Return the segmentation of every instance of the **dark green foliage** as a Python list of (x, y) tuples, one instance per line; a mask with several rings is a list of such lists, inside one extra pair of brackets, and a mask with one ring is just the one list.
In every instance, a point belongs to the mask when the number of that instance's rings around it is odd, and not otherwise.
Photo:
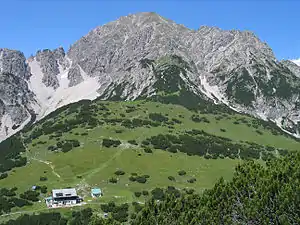
[(165, 150), (170, 147), (171, 147), (172, 144), (171, 143), (168, 139), (167, 136), (160, 134), (159, 135), (151, 137), (149, 141), (150, 141), (154, 148), (159, 149)]
[(107, 204), (101, 204), (101, 206), (100, 206), (102, 211), (108, 213), (109, 212), (113, 212), (116, 206), (114, 202), (110, 202)]
[(185, 190), (186, 194), (191, 195), (195, 193), (195, 190), (193, 189), (185, 189), (184, 192)]
[(174, 187), (172, 186), (168, 186), (165, 192), (167, 195), (172, 195), (176, 197), (177, 198), (179, 198), (181, 195), (180, 191)]
[(182, 176), (186, 175), (186, 171), (182, 170), (180, 170), (179, 172), (178, 170), (178, 175), (181, 176)]
[(46, 194), (47, 192), (47, 185), (46, 187), (45, 185), (41, 187), (41, 193)]
[(240, 71), (233, 71), (230, 75), (231, 79), (228, 81), (227, 85), (226, 94), (228, 95), (229, 99), (232, 99), (238, 103), (247, 106), (251, 106), (252, 103), (255, 99), (254, 91), (255, 87), (255, 81), (246, 69), (242, 67)]
[(226, 132), (226, 129), (221, 128), (220, 131), (222, 132)]
[(179, 120), (175, 118), (172, 118), (172, 120), (173, 122), (178, 124), (182, 124), (182, 121)]
[(47, 149), (50, 151), (54, 151), (58, 149), (57, 146), (49, 146)]
[(162, 122), (166, 122), (168, 121), (168, 117), (163, 116), (161, 113), (150, 113), (149, 116), (150, 119), (154, 121), (162, 123)]
[(1, 173), (0, 178), (0, 180), (4, 179), (8, 177), (8, 174), (6, 173)]
[[(165, 95), (156, 95), (152, 96), (147, 100), (160, 102), (166, 104), (173, 104), (180, 105), (190, 110), (197, 111), (204, 113), (218, 114), (221, 113), (225, 112), (229, 114), (237, 113), (224, 105), (215, 105), (212, 101), (208, 100), (208, 101), (203, 99), (191, 91), (187, 88), (182, 88), (179, 90), (179, 94)], [(199, 95), (201, 96), (200, 92)]]
[[(22, 199), (18, 198), (16, 193), (17, 189), (18, 188), (13, 188), (9, 189), (5, 188), (0, 188), (0, 215), (3, 213), (7, 213), (11, 212), (11, 209), (15, 207), (22, 207), (28, 205), (32, 205), (31, 200), (36, 200), (35, 196), (31, 197), (27, 197), (30, 196), (32, 195), (25, 193), (27, 194), (26, 197), (28, 199)], [(36, 194), (39, 195), (39, 193)], [(20, 196), (21, 198), (23, 197), (21, 196)]]
[(265, 161), (268, 161), (274, 158), (275, 157), (272, 153), (268, 152), (262, 152), (261, 159)]
[(103, 139), (102, 146), (106, 147), (108, 148), (112, 146), (114, 147), (118, 147), (121, 143), (121, 141), (117, 140), (107, 139)]
[(192, 178), (187, 180), (188, 183), (192, 183), (196, 182), (196, 178)]
[(148, 147), (146, 147), (145, 149), (144, 147), (144, 152), (147, 153), (153, 153), (152, 149)]
[[(28, 144), (31, 140), (35, 139), (44, 134), (45, 135), (52, 134), (52, 137), (57, 136), (61, 136), (62, 133), (69, 132), (73, 129), (79, 126), (87, 126), (91, 128), (98, 126), (99, 122), (96, 117), (98, 109), (96, 105), (91, 103), (91, 101), (81, 101), (75, 104), (68, 105), (68, 107), (63, 107), (55, 111), (55, 113), (49, 115), (40, 121), (39, 124), (43, 124), (41, 126), (32, 130), (30, 137), (26, 141)], [(56, 120), (64, 110), (67, 114), (67, 115), (75, 113), (75, 118), (65, 120), (56, 122)]]
[(257, 149), (253, 148), (249, 147), (251, 148), (245, 148), (241, 149), (239, 154), (242, 160), (243, 159), (259, 159), (260, 155), (260, 151)]
[(146, 146), (150, 144), (151, 143), (147, 140), (143, 140), (142, 143), (142, 145), (146, 145)]
[(198, 123), (202, 122), (209, 123), (211, 122), (205, 117), (201, 117), (198, 115), (192, 115), (191, 120)]
[(146, 190), (143, 190), (142, 193), (144, 196), (148, 196), (149, 194), (150, 193)]
[(20, 152), (25, 152), (25, 148), (22, 143), (19, 135), (15, 135), (8, 138), (0, 143), (0, 173), (8, 172), (9, 171), (16, 167), (21, 167), (26, 165), (27, 161), (26, 157), (21, 157)]
[(49, 179), (47, 177), (41, 176), (40, 179), (40, 181), (47, 181)]
[(134, 207), (134, 211), (137, 213), (141, 211), (143, 208), (144, 207), (140, 204), (136, 202), (132, 202), (132, 206)]
[(73, 211), (72, 213), (72, 217), (69, 223), (71, 225), (88, 225), (91, 220), (93, 213), (91, 208), (87, 208), (80, 211)]
[(151, 66), (153, 63), (155, 61), (147, 58), (142, 59), (140, 61), (140, 65), (141, 63), (142, 68), (146, 68)]
[(138, 145), (137, 141), (135, 140), (128, 140), (128, 143), (134, 145)]
[(135, 197), (139, 198), (142, 194), (141, 192), (134, 192)]
[(125, 172), (121, 170), (117, 170), (115, 173), (115, 175), (120, 176), (120, 175), (124, 175), (125, 173)]
[(106, 212), (107, 213), (112, 213), (112, 215), (113, 219), (119, 222), (123, 223), (127, 221), (128, 219), (128, 211), (129, 205), (126, 203), (119, 206), (117, 206), (114, 202), (110, 202), (107, 204), (102, 204), (101, 207), (102, 211)]
[(15, 207), (22, 207), (28, 205), (28, 206), (33, 204), (29, 201), (25, 199), (22, 199), (18, 198), (16, 193), (17, 189), (18, 188), (13, 188), (9, 189), (5, 188), (0, 188), (0, 215), (3, 213), (7, 213), (11, 212), (11, 209)]
[(35, 215), (35, 214), (30, 215), (26, 214), (22, 215), (21, 216), (14, 220), (9, 220), (9, 221), (2, 224), (3, 225), (67, 225), (68, 220), (62, 217), (60, 213), (50, 212), (48, 213), (43, 213)]
[(289, 151), (286, 149), (278, 149), (279, 154), (282, 156), (283, 156), (287, 155)]
[(26, 200), (18, 198), (13, 197), (13, 198), (10, 199), (14, 206), (14, 207), (18, 207), (21, 208), (25, 206), (31, 206), (32, 204), (32, 203)]
[(23, 192), (25, 193), (20, 194), (20, 198), (30, 201), (36, 202), (39, 201), (39, 198), (38, 198), (40, 194), (38, 194), (40, 193), (35, 191), (29, 190), (27, 191)]
[(263, 135), (263, 132), (259, 130), (256, 130), (256, 133), (260, 134), (258, 135)]
[(133, 173), (129, 178), (130, 181), (135, 182), (135, 181), (139, 183), (146, 183), (148, 178), (151, 176), (147, 175), (143, 175), (139, 176), (135, 173)]
[(156, 188), (152, 190), (151, 193), (153, 199), (158, 200), (164, 200), (165, 196), (164, 190), (160, 188)]
[(178, 151), (187, 153), (189, 155), (197, 155), (205, 157), (207, 159), (213, 158), (214, 159), (220, 157), (225, 158), (223, 157), (237, 158), (241, 157), (243, 159), (258, 159), (260, 152), (266, 151), (264, 146), (251, 143), (244, 144), (236, 143), (231, 140), (227, 138), (213, 135), (206, 132), (202, 130), (194, 130), (186, 131), (185, 133), (178, 136), (168, 134), (164, 135), (160, 134), (156, 136), (153, 136), (145, 140), (149, 141), (154, 148), (159, 149), (166, 150), (170, 152), (175, 153)]
[(138, 176), (137, 178), (136, 176), (136, 181), (139, 183), (146, 183), (147, 182), (147, 178), (144, 176)]
[(179, 148), (180, 148), (180, 145), (173, 145), (167, 149), (169, 152), (173, 153), (177, 153)]
[(181, 59), (180, 63), (176, 60), (181, 57), (175, 56), (170, 56), (169, 62), (165, 63), (162, 67), (157, 68), (153, 71), (157, 79), (156, 83), (154, 84), (154, 88), (155, 88), (159, 91), (160, 91), (164, 92), (168, 94), (176, 92), (180, 90), (180, 88), (185, 86), (186, 84), (185, 83), (180, 76), (181, 72), (185, 77), (186, 75), (186, 69), (190, 69), (189, 68), (188, 64)]
[(63, 140), (65, 141), (61, 141), (57, 142), (55, 149), (61, 150), (63, 152), (67, 152), (72, 150), (72, 149), (80, 146), (80, 142), (77, 140)]
[(129, 179), (130, 181), (135, 182), (136, 180), (136, 176), (130, 176)]
[(118, 179), (113, 177), (109, 179), (109, 182), (112, 183), (117, 183), (118, 181)]
[(171, 181), (176, 181), (175, 177), (171, 176), (168, 176), (168, 179)]
[(131, 222), (132, 225), (136, 225), (140, 224), (147, 225), (158, 224), (162, 225), (177, 224), (263, 224), (300, 224), (300, 212), (299, 208), (300, 200), (299, 196), (300, 186), (300, 180), (299, 176), (300, 166), (300, 152), (289, 154), (283, 158), (274, 158), (268, 161), (266, 167), (253, 161), (248, 161), (241, 165), (237, 165), (232, 181), (226, 182), (221, 178), (212, 189), (206, 191), (202, 194), (197, 194), (193, 191), (186, 190), (178, 199), (173, 195), (163, 192), (163, 190), (156, 191), (156, 194), (162, 202), (157, 202), (150, 200), (146, 202), (143, 208)]

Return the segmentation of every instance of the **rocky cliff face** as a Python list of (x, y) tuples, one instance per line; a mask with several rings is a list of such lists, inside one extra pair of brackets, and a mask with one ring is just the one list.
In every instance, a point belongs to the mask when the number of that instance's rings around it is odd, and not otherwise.
[(25, 57), (21, 52), (12, 50), (4, 49), (0, 49), (0, 140), (2, 140), (30, 120), (31, 114), (33, 111), (32, 107), (35, 103), (34, 97), (34, 93), (28, 88), (27, 82), (30, 76), (30, 69), (25, 62)]
[[(66, 54), (62, 48), (40, 51), (26, 62), (22, 53), (1, 50), (0, 61), (1, 73), (11, 73), (13, 78), (18, 78), (20, 82), (10, 81), (17, 85), (22, 85), (22, 92), (31, 93), (22, 95), (30, 96), (18, 101), (21, 115), (26, 115), (26, 107), (31, 107), (40, 118), (59, 107), (69, 103), (83, 99), (94, 99), (98, 97), (106, 99), (132, 100), (142, 96), (147, 97), (163, 92), (162, 87), (168, 88), (176, 86), (178, 88), (187, 87), (202, 99), (210, 99), (217, 104), (224, 104), (233, 109), (251, 114), (260, 118), (272, 120), (287, 131), (298, 136), (299, 106), (300, 67), (290, 61), (277, 61), (271, 49), (251, 32), (231, 31), (225, 31), (218, 28), (204, 26), (196, 30), (191, 30), (153, 13), (140, 13), (123, 17), (118, 20), (96, 28), (72, 45)], [(0, 116), (7, 114), (7, 99), (15, 98), (12, 92), (6, 99), (0, 97)], [(179, 73), (179, 76), (165, 78), (164, 74)], [(26, 116), (20, 116), (19, 121), (25, 121)], [(0, 87), (0, 91), (5, 91), (5, 87)], [(0, 83), (9, 83), (5, 80)], [(3, 121), (1, 128), (5, 126)]]

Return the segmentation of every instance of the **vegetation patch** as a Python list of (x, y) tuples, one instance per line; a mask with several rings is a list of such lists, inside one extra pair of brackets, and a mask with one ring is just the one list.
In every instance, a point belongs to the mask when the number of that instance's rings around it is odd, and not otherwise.
[(102, 146), (109, 148), (112, 147), (118, 147), (121, 143), (121, 141), (117, 140), (107, 139), (103, 139)]

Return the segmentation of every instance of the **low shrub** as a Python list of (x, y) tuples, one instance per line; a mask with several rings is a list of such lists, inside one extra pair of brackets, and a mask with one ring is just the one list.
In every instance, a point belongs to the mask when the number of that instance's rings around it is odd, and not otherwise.
[(128, 140), (128, 143), (134, 145), (138, 145), (137, 141), (135, 140)]
[(179, 170), (181, 171), (178, 171), (178, 175), (182, 176), (186, 175), (186, 171), (182, 170)]
[(168, 179), (171, 181), (175, 181), (176, 180), (175, 177), (171, 176), (168, 176)]
[(116, 180), (118, 179), (113, 177), (109, 179), (109, 182), (112, 183), (117, 183), (118, 180)]
[(144, 196), (148, 196), (149, 194), (150, 193), (146, 190), (143, 190), (142, 193)]
[(153, 153), (152, 149), (148, 147), (146, 147), (145, 149), (144, 147), (144, 152), (147, 153)]
[(187, 180), (188, 183), (192, 183), (196, 182), (196, 178), (192, 178)]
[(46, 177), (42, 176), (41, 178), (40, 176), (40, 181), (47, 181), (49, 179)]
[(115, 175), (119, 176), (120, 175), (124, 175), (125, 173), (125, 172), (121, 170), (117, 170), (115, 173)]
[(134, 195), (138, 198), (143, 194), (140, 192), (134, 192)]
[(103, 139), (102, 146), (106, 147), (108, 148), (112, 146), (114, 147), (118, 147), (121, 143), (121, 141), (117, 140), (107, 139)]

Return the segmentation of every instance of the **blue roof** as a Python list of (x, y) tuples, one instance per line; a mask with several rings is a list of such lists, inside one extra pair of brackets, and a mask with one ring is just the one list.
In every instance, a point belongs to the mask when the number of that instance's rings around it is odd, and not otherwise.
[(49, 201), (53, 199), (52, 197), (48, 197), (44, 199), (47, 201)]
[(100, 188), (95, 188), (91, 189), (92, 194), (101, 194), (102, 192)]

